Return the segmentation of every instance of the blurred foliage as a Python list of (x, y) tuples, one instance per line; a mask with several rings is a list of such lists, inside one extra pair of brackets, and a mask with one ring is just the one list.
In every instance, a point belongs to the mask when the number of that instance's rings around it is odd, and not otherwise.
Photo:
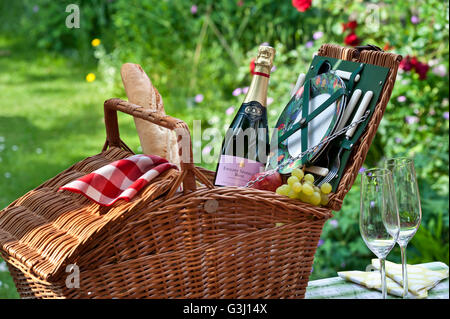
[[(183, 119), (191, 126), (194, 120), (202, 120), (203, 140), (194, 146), (194, 152), (202, 152), (208, 145), (213, 151), (209, 158), (217, 158), (220, 141), (211, 143), (204, 129), (211, 128), (224, 132), (234, 115), (229, 109), (236, 111), (244, 96), (231, 94), (235, 89), (248, 86), (250, 82), (249, 64), (261, 43), (267, 42), (276, 48), (275, 69), (272, 73), (269, 90), (269, 123), (272, 127), (289, 99), (289, 93), (299, 73), (306, 71), (314, 53), (324, 43), (342, 44), (349, 31), (344, 31), (342, 24), (355, 19), (358, 25), (354, 31), (363, 44), (373, 44), (404, 56), (416, 57), (419, 61), (430, 66), (425, 79), (420, 79), (417, 72), (400, 70), (390, 102), (366, 160), (365, 166), (378, 166), (385, 157), (404, 156), (414, 157), (420, 186), (423, 212), (422, 224), (408, 251), (410, 261), (419, 262), (438, 260), (448, 263), (448, 216), (449, 120), (448, 1), (436, 0), (396, 1), (342, 0), (313, 0), (311, 8), (304, 12), (297, 11), (288, 0), (279, 1), (263, 0), (218, 1), (208, 0), (189, 1), (163, 0), (79, 0), (81, 19), (81, 29), (67, 29), (64, 24), (66, 16), (65, 6), (72, 1), (31, 0), (15, 1), (0, 0), (0, 17), (5, 21), (0, 28), (2, 32), (17, 32), (17, 37), (26, 37), (27, 43), (40, 49), (60, 52), (83, 64), (97, 63), (99, 80), (116, 96), (124, 96), (119, 70), (124, 62), (140, 63), (164, 98), (167, 113)], [(358, 230), (359, 203), (359, 187), (358, 180), (347, 196), (341, 211), (335, 213), (335, 222), (326, 224), (322, 236), (324, 243), (318, 248), (312, 278), (336, 275), (336, 270), (363, 269), (373, 256), (363, 243)], [(388, 258), (399, 262), (399, 250), (395, 249)], [(90, 45), (93, 38), (100, 38), (101, 44), (95, 48)], [(216, 164), (203, 162), (203, 166), (214, 170)], [(200, 104), (193, 97), (201, 93), (204, 98)]]

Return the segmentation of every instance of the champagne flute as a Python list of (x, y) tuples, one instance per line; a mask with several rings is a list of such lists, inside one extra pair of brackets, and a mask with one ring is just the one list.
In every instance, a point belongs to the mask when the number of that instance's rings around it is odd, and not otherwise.
[(414, 162), (411, 158), (402, 157), (398, 158), (387, 159), (385, 162), (385, 167), (392, 172), (394, 185), (395, 188), (400, 222), (400, 231), (397, 241), (400, 247), (402, 263), (402, 270), (403, 298), (408, 297), (408, 289), (407, 266), (406, 251), (407, 245), (418, 229), (421, 221), (421, 209), (419, 191), (414, 166)]
[(376, 168), (367, 170), (362, 173), (361, 182), (360, 213), (360, 219), (359, 223), (361, 236), (369, 249), (377, 256), (380, 261), (380, 268), (382, 292), (382, 299), (386, 299), (386, 285), (385, 262), (386, 257), (395, 245), (399, 234), (399, 218), (392, 176), (392, 174), (388, 169), (382, 168)]

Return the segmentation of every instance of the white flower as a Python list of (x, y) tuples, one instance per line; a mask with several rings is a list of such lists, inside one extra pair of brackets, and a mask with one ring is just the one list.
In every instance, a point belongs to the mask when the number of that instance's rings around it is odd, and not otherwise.
[(443, 77), (447, 74), (447, 69), (443, 64), (437, 66), (432, 69), (432, 72), (437, 75)]
[(436, 65), (440, 62), (438, 59), (432, 59), (428, 61), (428, 65), (431, 67), (432, 67)]
[(18, 146), (17, 145), (13, 145), (12, 148), (13, 151), (17, 151), (18, 150)]
[(221, 119), (217, 116), (212, 116), (208, 121), (209, 124), (212, 125), (218, 123), (220, 120)]
[(410, 80), (408, 79), (404, 79), (400, 82), (404, 85), (409, 85), (410, 84)]

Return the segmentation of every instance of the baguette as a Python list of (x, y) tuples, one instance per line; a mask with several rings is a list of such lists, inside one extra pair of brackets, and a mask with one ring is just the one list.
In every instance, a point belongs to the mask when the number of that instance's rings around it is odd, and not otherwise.
[[(159, 112), (165, 115), (165, 112), (162, 98), (158, 91), (152, 84), (149, 78), (140, 65), (131, 63), (124, 63), (121, 68), (121, 77), (129, 102), (141, 106), (145, 109)], [(176, 136), (175, 132), (155, 124), (139, 118), (134, 118), (135, 123), (143, 153), (150, 155), (156, 155), (164, 158), (175, 165), (180, 166), (180, 161)]]

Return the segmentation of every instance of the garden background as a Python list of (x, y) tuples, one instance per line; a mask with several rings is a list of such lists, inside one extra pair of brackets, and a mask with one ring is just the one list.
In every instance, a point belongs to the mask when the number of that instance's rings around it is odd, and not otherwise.
[[(250, 65), (260, 44), (268, 43), (277, 49), (269, 89), (268, 106), (269, 126), (273, 127), (278, 115), (289, 100), (289, 93), (299, 73), (306, 71), (314, 53), (324, 43), (335, 43), (343, 45), (372, 44), (404, 56), (391, 100), (363, 167), (377, 166), (387, 156), (414, 156), (422, 201), (423, 220), (419, 230), (408, 247), (408, 263), (439, 261), (449, 264), (449, 134), (449, 48), (449, 1), (435, 0), (398, 1), (328, 0), (182, 0), (80, 0), (76, 1), (26, 0), (16, 1), (0, 0), (0, 209), (77, 161), (100, 152), (105, 136), (103, 118), (103, 101), (112, 97), (126, 98), (120, 76), (120, 66), (126, 62), (135, 62), (142, 66), (162, 95), (167, 113), (185, 121), (192, 127), (193, 120), (202, 120), (202, 130), (213, 128), (225, 131), (243, 99), (251, 78)], [(315, 257), (311, 280), (333, 276), (340, 270), (363, 270), (373, 256), (361, 239), (358, 226), (359, 208), (359, 178), (346, 198), (342, 210), (326, 223)], [(131, 117), (123, 115), (119, 119), (123, 139), (133, 149), (139, 152), (139, 142)], [(0, 260), (0, 298), (18, 298), (17, 293), (4, 262)], [(66, 5), (76, 3), (80, 9), (80, 29), (66, 28)], [(218, 157), (211, 152), (214, 147), (207, 138), (202, 143), (194, 145), (194, 151), (207, 156)], [(390, 261), (401, 262), (398, 246), (387, 256)], [(214, 163), (205, 166), (214, 170)]]

